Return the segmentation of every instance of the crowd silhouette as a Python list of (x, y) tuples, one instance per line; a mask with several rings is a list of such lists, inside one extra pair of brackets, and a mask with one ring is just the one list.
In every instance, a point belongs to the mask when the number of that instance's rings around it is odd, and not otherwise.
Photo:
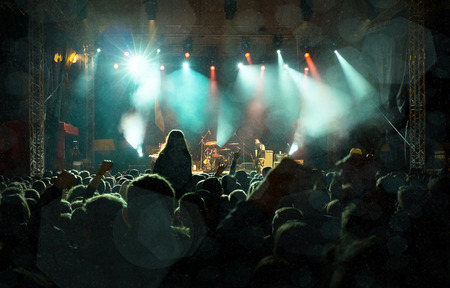
[(417, 172), (413, 173), (382, 171), (374, 158), (355, 147), (328, 172), (302, 165), (287, 157), (273, 168), (266, 167), (259, 172), (236, 169), (241, 151), (234, 151), (230, 167), (219, 165), (213, 173), (193, 174), (191, 156), (182, 130), (171, 130), (152, 170), (139, 171), (135, 169), (114, 172), (114, 162), (104, 160), (97, 171), (46, 171), (42, 177), (0, 177), (0, 287), (305, 287), (450, 287), (450, 237), (449, 178), (446, 170), (434, 175)]

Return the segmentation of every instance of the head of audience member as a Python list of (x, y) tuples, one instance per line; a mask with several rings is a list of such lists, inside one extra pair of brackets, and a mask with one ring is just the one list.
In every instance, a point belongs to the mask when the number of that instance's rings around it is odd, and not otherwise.
[(228, 195), (234, 190), (236, 189), (237, 182), (235, 177), (230, 175), (224, 175), (221, 179), (221, 183), (223, 190), (223, 194)]
[(175, 191), (169, 182), (163, 177), (157, 174), (145, 174), (132, 181), (128, 186), (127, 197), (127, 207), (122, 210), (122, 216), (128, 226), (128, 230), (122, 242), (123, 244), (118, 246), (120, 253), (130, 262), (140, 267), (153, 268), (158, 268), (167, 267), (186, 255), (187, 251), (191, 246), (191, 242), (181, 229), (173, 226)]
[(272, 235), (275, 236), (276, 232), (280, 226), (286, 223), (291, 220), (293, 220), (302, 221), (303, 217), (303, 212), (299, 209), (295, 207), (283, 207), (276, 210), (272, 219)]
[(210, 177), (202, 181), (201, 189), (205, 189), (209, 191), (211, 193), (211, 197), (213, 197), (218, 200), (220, 199), (220, 198), (223, 193), (223, 189), (221, 184), (218, 178), (214, 177)]
[(87, 200), (85, 204), (86, 220), (85, 224), (87, 234), (89, 237), (88, 242), (90, 241), (94, 243), (102, 243), (113, 240), (113, 228), (116, 221), (123, 221), (121, 215), (122, 209), (126, 207), (126, 202), (120, 197), (110, 194), (104, 194), (95, 196)]
[(115, 187), (113, 186), (117, 183), (116, 182), (114, 177), (106, 177), (105, 176), (104, 181), (109, 183), (111, 187)]
[(192, 177), (191, 185), (192, 185), (194, 190), (197, 190), (197, 184), (201, 181), (207, 178), (208, 177), (202, 174), (193, 174)]
[(276, 230), (274, 242), (274, 254), (278, 257), (289, 263), (293, 263), (297, 264), (302, 263), (312, 256), (320, 257), (322, 255), (311, 255), (314, 246), (317, 242), (315, 235), (316, 233), (312, 227), (301, 221), (295, 220), (290, 220), (283, 224)]
[(104, 194), (106, 191), (106, 184), (104, 180), (102, 179), (101, 178), (98, 184), (97, 189), (96, 189), (99, 194)]
[(52, 178), (54, 175), (53, 171), (49, 170), (48, 170), (44, 171), (44, 172), (42, 177), (45, 178)]
[(232, 191), (228, 196), (230, 202), (235, 203), (235, 205), (239, 202), (244, 201), (247, 199), (247, 195), (243, 189), (236, 189)]
[(79, 172), (79, 176), (83, 179), (90, 177), (90, 172), (87, 170), (83, 170)]
[(44, 192), (46, 188), (46, 183), (45, 185), (44, 181), (40, 180), (35, 180), (32, 185), (32, 188), (39, 192), (40, 196)]
[(273, 167), (267, 166), (266, 166), (262, 169), (261, 173), (262, 177), (266, 177), (266, 176), (272, 168)]
[(245, 170), (237, 170), (235, 176), (236, 178), (238, 183), (240, 184), (243, 190), (247, 193), (248, 193), (249, 184), (250, 180), (249, 176)]
[(128, 173), (130, 175), (134, 178), (133, 179), (137, 178), (140, 174), (139, 170), (137, 169), (130, 169)]
[(198, 243), (203, 239), (206, 234), (206, 226), (205, 222), (208, 217), (208, 212), (204, 201), (200, 194), (193, 192), (188, 192), (181, 197), (178, 202), (178, 206), (175, 210), (174, 215), (175, 215), (174, 220), (180, 224), (181, 226), (189, 229), (189, 235), (192, 241)]
[(69, 189), (69, 190), (67, 194), (67, 201), (71, 202), (77, 199), (83, 199), (85, 195), (85, 191), (87, 187), (87, 185), (77, 185)]
[(331, 195), (333, 199), (338, 199), (345, 205), (354, 199), (362, 199), (368, 194), (372, 193), (376, 186), (376, 171), (374, 168), (372, 157), (367, 155), (363, 155), (362, 149), (356, 148), (352, 148), (347, 156), (340, 160), (336, 164), (337, 172), (334, 176), (333, 182), (340, 183), (337, 185), (332, 186)]
[(24, 197), (20, 194), (12, 194), (4, 195), (1, 200), (0, 205), (0, 217), (4, 222), (9, 224), (11, 228), (11, 231), (4, 231), (1, 233), (7, 233), (16, 234), (19, 226), (26, 225), (30, 218), (31, 214), (29, 207)]
[(172, 151), (183, 152), (189, 154), (189, 152), (184, 133), (181, 130), (177, 129), (172, 129), (167, 136), (166, 141), (160, 153), (171, 153)]
[(25, 189), (25, 183), (17, 181), (17, 179), (13, 181), (8, 184), (8, 187), (12, 188)]
[(19, 187), (13, 186), (5, 188), (1, 192), (1, 199), (2, 199), (7, 196), (12, 195), (19, 195), (23, 197), (25, 197), (25, 194), (23, 189)]
[(423, 215), (424, 211), (424, 207), (426, 206), (428, 199), (428, 195), (426, 190), (421, 187), (414, 187), (407, 185), (399, 187), (397, 196), (398, 202), (398, 210), (402, 211), (412, 218), (417, 218)]
[(134, 180), (128, 185), (127, 192), (127, 203), (125, 220), (130, 227), (137, 227), (142, 212), (156, 205), (161, 205), (157, 208), (163, 209), (159, 212), (165, 214), (161, 216), (166, 218), (168, 214), (171, 219), (175, 208), (175, 193), (170, 183), (164, 178), (156, 174), (147, 174), (141, 176)]
[(335, 219), (340, 219), (344, 208), (341, 202), (337, 199), (333, 199), (327, 204), (325, 208), (326, 212), (326, 216), (327, 215)]

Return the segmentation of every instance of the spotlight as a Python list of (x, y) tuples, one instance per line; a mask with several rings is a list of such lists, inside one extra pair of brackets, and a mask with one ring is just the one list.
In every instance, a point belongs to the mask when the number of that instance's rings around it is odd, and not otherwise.
[(243, 63), (238, 63), (238, 65), (237, 65), (240, 70), (243, 66)]
[(247, 52), (246, 54), (245, 52), (245, 57), (249, 57), (250, 55), (251, 54)]
[(307, 68), (306, 66), (304, 69), (305, 72), (308, 72), (309, 70), (308, 66)]
[(113, 65), (114, 69), (118, 69), (119, 67), (120, 66), (116, 63)]
[(214, 71), (212, 70), (215, 70), (215, 66), (211, 66), (210, 69), (210, 70)]
[(125, 51), (124, 54), (125, 57), (129, 57), (130, 55), (129, 51)]
[(160, 53), (162, 51), (159, 49), (157, 49), (157, 53)]
[(335, 52), (333, 53), (338, 54), (338, 51), (336, 50), (333, 51)]
[(262, 72), (263, 71), (267, 68), (263, 65), (261, 67)]
[(189, 67), (189, 64), (186, 60), (183, 64), (183, 68), (186, 69), (190, 68)]
[(97, 48), (97, 51), (98, 53), (101, 52), (101, 48)]
[(305, 53), (304, 56), (306, 58), (310, 56), (310, 54), (309, 53)]
[(156, 17), (158, 5), (156, 0), (146, 0), (148, 1), (144, 1), (144, 7), (147, 14), (148, 21), (149, 20), (156, 20)]
[(130, 72), (135, 76), (144, 75), (146, 71), (147, 65), (145, 57), (141, 55), (133, 55), (129, 60), (128, 66), (127, 66)]
[(286, 68), (288, 68), (288, 64), (284, 64), (284, 68), (288, 69)]
[(188, 59), (190, 57), (190, 53), (187, 52), (183, 55), (185, 55), (185, 59)]
[(164, 71), (165, 70), (165, 66), (163, 65), (161, 65), (160, 68), (161, 71)]
[(279, 55), (281, 52), (281, 50), (278, 49), (277, 52)]

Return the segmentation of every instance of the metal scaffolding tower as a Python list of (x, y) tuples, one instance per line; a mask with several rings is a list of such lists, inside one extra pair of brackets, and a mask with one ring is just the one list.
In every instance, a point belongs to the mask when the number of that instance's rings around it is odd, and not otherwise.
[(409, 57), (409, 122), (410, 160), (410, 169), (421, 170), (425, 169), (425, 139), (426, 133), (425, 129), (426, 119), (426, 115), (425, 72), (425, 60), (426, 58), (424, 38), (424, 20), (425, 16), (423, 0), (409, 0), (409, 16), (410, 20), (409, 33), (409, 49), (408, 53)]
[(44, 143), (45, 129), (44, 131), (45, 113), (44, 84), (44, 28), (42, 23), (32, 15), (36, 15), (37, 9), (35, 1), (29, 1), (29, 27), (28, 31), (29, 35), (29, 70), (28, 93), (29, 122), (30, 174), (32, 176), (42, 176), (45, 168)]
[(95, 70), (95, 63), (93, 55), (90, 51), (91, 45), (87, 44), (83, 45), (84, 57), (84, 65), (86, 80), (86, 108), (85, 121), (86, 119), (85, 145), (86, 157), (90, 166), (94, 165), (95, 159), (94, 150), (95, 128), (95, 82), (94, 78)]

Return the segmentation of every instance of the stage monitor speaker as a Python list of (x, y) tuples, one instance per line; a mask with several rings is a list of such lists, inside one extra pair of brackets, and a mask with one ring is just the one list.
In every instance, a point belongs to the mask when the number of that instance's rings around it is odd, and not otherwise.
[(269, 166), (269, 167), (273, 167), (273, 151), (271, 150), (265, 150), (265, 154), (264, 167)]

